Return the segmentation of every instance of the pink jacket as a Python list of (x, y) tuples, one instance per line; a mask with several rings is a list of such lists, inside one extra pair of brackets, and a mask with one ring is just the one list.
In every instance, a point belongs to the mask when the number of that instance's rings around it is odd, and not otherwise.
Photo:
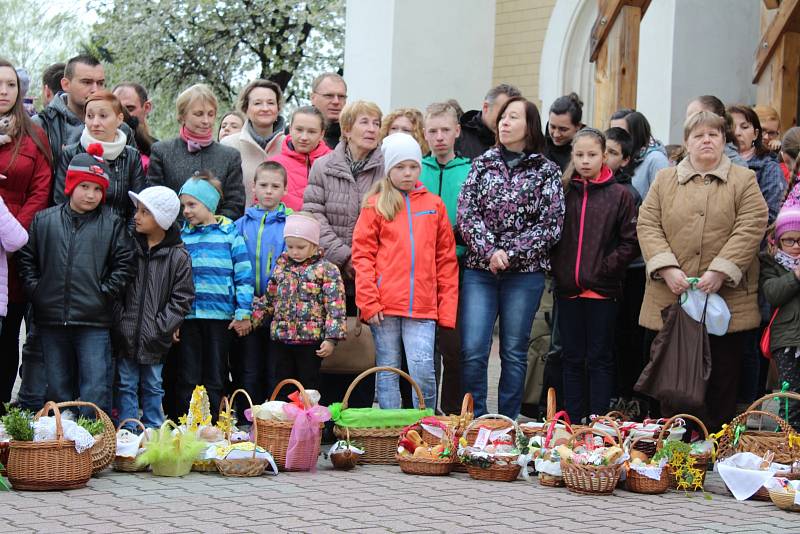
[(24, 228), (10, 212), (1, 196), (0, 198), (0, 317), (5, 317), (7, 314), (8, 292), (8, 275), (7, 260), (6, 256), (7, 252), (13, 252), (19, 249), (27, 243), (28, 235)]
[(286, 168), (288, 176), (288, 183), (287, 192), (283, 199), (285, 205), (295, 211), (301, 211), (303, 204), (303, 195), (308, 182), (309, 171), (315, 160), (331, 152), (331, 150), (322, 140), (314, 150), (307, 154), (298, 153), (290, 147), (291, 135), (284, 137), (280, 153), (268, 159), (278, 162)]

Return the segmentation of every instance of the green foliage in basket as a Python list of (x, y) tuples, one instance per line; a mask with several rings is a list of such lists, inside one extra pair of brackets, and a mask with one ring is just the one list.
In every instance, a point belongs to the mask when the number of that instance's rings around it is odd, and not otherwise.
[(193, 460), (208, 444), (198, 438), (197, 433), (192, 431), (180, 432), (174, 435), (169, 427), (163, 426), (152, 434), (144, 445), (144, 451), (136, 458), (136, 464), (140, 466), (158, 463), (175, 463)]
[(33, 414), (31, 411), (22, 409), (11, 405), (7, 403), (5, 406), (7, 413), (2, 419), (5, 430), (11, 437), (14, 441), (33, 441), (34, 437), (33, 422)]
[(76, 422), (77, 425), (83, 428), (89, 432), (92, 436), (96, 436), (103, 433), (105, 429), (105, 426), (102, 420), (98, 419), (91, 419), (81, 416), (80, 416)]
[(666, 441), (663, 446), (654, 456), (652, 460), (655, 464), (665, 457), (668, 461), (672, 461), (675, 456), (689, 456), (691, 452), (691, 445), (680, 441)]

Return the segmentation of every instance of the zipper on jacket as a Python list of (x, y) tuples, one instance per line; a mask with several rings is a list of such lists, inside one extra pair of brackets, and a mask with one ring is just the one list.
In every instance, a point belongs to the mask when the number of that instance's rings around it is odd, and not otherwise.
[(261, 268), (260, 264), (262, 237), (265, 226), (265, 223), (268, 212), (266, 212), (262, 217), (257, 235), (255, 266), (256, 271), (255, 276), (255, 286), (256, 294), (260, 296), (261, 274)]
[(75, 220), (72, 216), (68, 215), (72, 227), (71, 230), (68, 249), (67, 260), (67, 266), (65, 280), (64, 309), (63, 313), (64, 325), (65, 326), (69, 325), (67, 319), (69, 315), (69, 309), (71, 305), (71, 290), (71, 276), (74, 244), (74, 240), (78, 229), (75, 224)]
[[(438, 196), (442, 197), (443, 181), (443, 175), (444, 169), (445, 168), (440, 165), (439, 166), (439, 189)], [(438, 165), (438, 160), (437, 163)]]
[(575, 280), (576, 286), (580, 289), (582, 289), (579, 278), (582, 250), (582, 246), (584, 231), (585, 215), (588, 196), (588, 183), (584, 184), (583, 195), (580, 219), (579, 228), (578, 246), (576, 258), (575, 275)]
[(143, 281), (140, 293), (139, 306), (139, 311), (136, 326), (134, 333), (134, 352), (131, 356), (135, 359), (138, 355), (140, 346), (141, 325), (143, 318), (144, 305), (147, 287), (149, 280), (149, 265), (151, 258), (151, 252), (148, 248), (146, 255)]
[(414, 237), (412, 216), (410, 202), (410, 198), (408, 193), (403, 193), (405, 198), (409, 228), (411, 255), (410, 283), (409, 306), (409, 317), (413, 317), (414, 280), (415, 272), (415, 246)]

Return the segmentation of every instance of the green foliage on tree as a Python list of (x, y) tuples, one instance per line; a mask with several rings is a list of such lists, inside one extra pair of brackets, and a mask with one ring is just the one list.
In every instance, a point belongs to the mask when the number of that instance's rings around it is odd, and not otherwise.
[(165, 138), (176, 134), (174, 102), (180, 91), (193, 84), (201, 82), (210, 85), (220, 101), (220, 113), (234, 105), (239, 90), (249, 81), (256, 78), (272, 79), (284, 89), (286, 102), (293, 106), (307, 97), (313, 77), (324, 71), (340, 71), (343, 63), (344, 9), (343, 0), (229, 0), (225, 1), (205, 0), (97, 0), (90, 4), (98, 13), (98, 23), (93, 27), (88, 49), (106, 64), (106, 75), (111, 85), (124, 80), (138, 81), (147, 88), (154, 103), (150, 126), (158, 137)]

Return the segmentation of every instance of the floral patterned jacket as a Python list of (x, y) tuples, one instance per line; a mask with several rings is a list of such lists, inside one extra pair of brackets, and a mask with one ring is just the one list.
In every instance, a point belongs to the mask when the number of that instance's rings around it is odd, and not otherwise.
[(537, 272), (550, 270), (549, 250), (560, 240), (564, 218), (564, 197), (559, 167), (540, 154), (529, 154), (511, 171), (504, 161), (499, 148), (495, 147), (474, 159), (471, 170), (458, 199), (457, 227), (467, 247), (465, 266), (471, 269), (489, 270), (489, 261), (496, 250), (503, 250), (509, 255), (509, 272)]
[(271, 330), (271, 339), (283, 342), (300, 344), (327, 340), (341, 340), (346, 338), (346, 317), (344, 284), (338, 267), (322, 257), (322, 251), (318, 250), (314, 255), (300, 263), (293, 261), (285, 252), (278, 258), (264, 298), (265, 314), (272, 317)]

